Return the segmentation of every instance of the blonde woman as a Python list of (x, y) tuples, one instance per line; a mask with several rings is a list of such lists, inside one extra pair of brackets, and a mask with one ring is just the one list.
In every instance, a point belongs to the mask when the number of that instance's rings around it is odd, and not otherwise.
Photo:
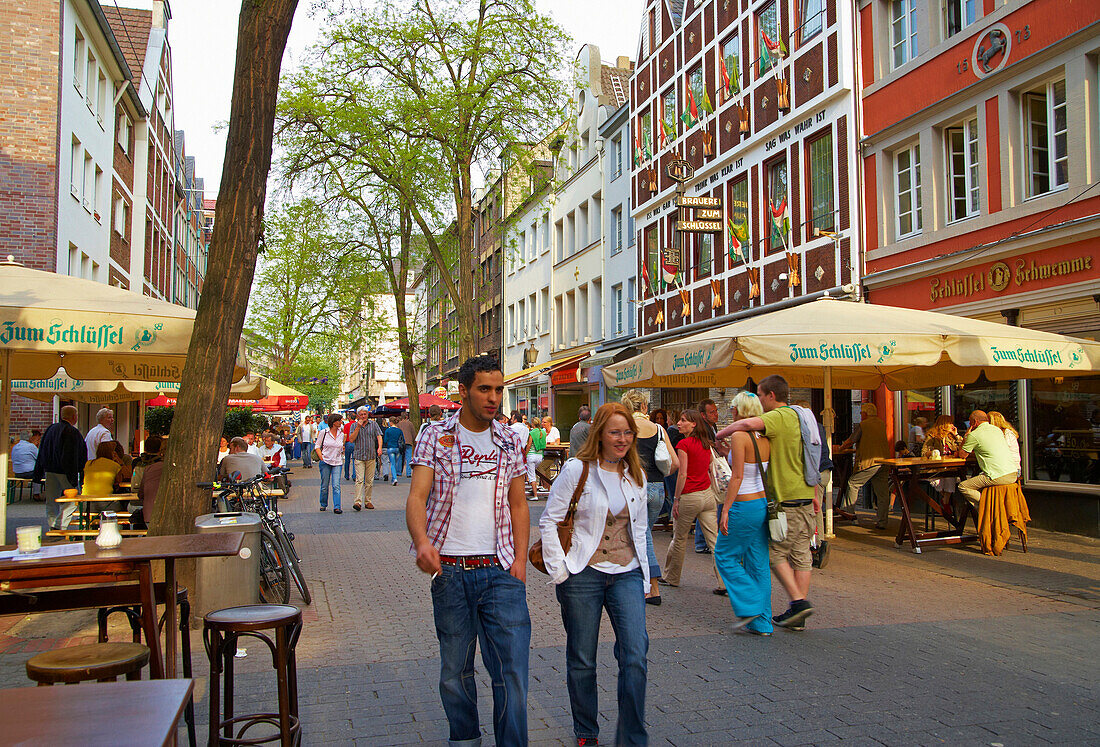
[(999, 411), (989, 411), (990, 423), (1000, 429), (1004, 433), (1007, 446), (1014, 462), (1018, 477), (1021, 473), (1021, 466), (1022, 462), (1021, 458), (1019, 440), (1019, 434), (1007, 420)]
[(621, 399), (623, 406), (632, 413), (637, 430), (637, 450), (647, 481), (647, 520), (646, 541), (647, 555), (650, 571), (650, 586), (646, 596), (646, 603), (654, 605), (662, 604), (657, 579), (661, 578), (661, 570), (655, 553), (652, 536), (652, 527), (664, 504), (664, 476), (656, 465), (655, 454), (659, 441), (664, 440), (671, 458), (671, 475), (678, 469), (679, 461), (674, 447), (667, 433), (649, 419), (649, 396), (641, 390), (633, 389), (625, 392)]
[(542, 418), (542, 426), (546, 433), (546, 443), (549, 445), (559, 445), (561, 437), (559, 429), (554, 426), (551, 416), (548, 415)]
[[(615, 634), (614, 654), (618, 663), (618, 717), (615, 744), (646, 744), (648, 740), (644, 715), (647, 675), (648, 638), (643, 590), (649, 582), (645, 540), (646, 518), (645, 508), (646, 480), (636, 448), (637, 427), (630, 413), (620, 403), (608, 403), (598, 408), (588, 439), (575, 458), (568, 460), (555, 480), (539, 524), (546, 568), (555, 586), (567, 637), (566, 646), (567, 682), (575, 736), (578, 744), (596, 744), (599, 734), (596, 671), (598, 640), (602, 615), (605, 608)], [(573, 539), (568, 553), (564, 552), (558, 534), (558, 522), (565, 517), (577, 486), (581, 487), (575, 512)]]
[[(945, 414), (938, 416), (933, 426), (925, 432), (925, 438), (922, 445), (921, 456), (926, 459), (933, 457), (933, 452), (938, 451), (941, 457), (953, 456), (961, 446), (962, 440), (951, 416)], [(929, 483), (933, 489), (942, 494), (944, 502), (949, 502), (958, 482), (958, 478), (946, 477), (932, 478)]]

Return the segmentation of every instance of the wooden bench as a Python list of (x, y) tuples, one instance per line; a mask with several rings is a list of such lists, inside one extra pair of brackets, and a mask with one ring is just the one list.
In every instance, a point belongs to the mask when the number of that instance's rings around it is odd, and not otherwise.
[[(93, 540), (97, 537), (99, 533), (98, 529), (62, 529), (60, 530), (50, 530), (46, 532), (46, 537), (59, 537), (73, 541), (80, 541)], [(148, 535), (148, 530), (120, 529), (119, 531), (122, 537), (143, 537)]]

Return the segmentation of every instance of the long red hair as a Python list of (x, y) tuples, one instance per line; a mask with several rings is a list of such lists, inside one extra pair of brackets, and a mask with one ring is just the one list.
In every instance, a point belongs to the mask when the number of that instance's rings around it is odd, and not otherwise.
[(644, 473), (637, 451), (637, 426), (632, 415), (620, 402), (609, 402), (599, 407), (594, 418), (588, 437), (584, 445), (575, 456), (582, 461), (598, 461), (602, 452), (602, 436), (613, 416), (618, 415), (623, 417), (634, 436), (630, 446), (624, 458), (626, 462), (626, 469), (633, 482), (640, 487), (645, 483)]

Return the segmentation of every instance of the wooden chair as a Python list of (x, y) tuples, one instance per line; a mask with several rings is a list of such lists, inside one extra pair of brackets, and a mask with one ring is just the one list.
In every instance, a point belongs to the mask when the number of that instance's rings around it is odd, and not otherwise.
[(27, 676), (41, 686), (63, 683), (70, 684), (94, 680), (102, 682), (111, 681), (124, 674), (127, 680), (140, 680), (140, 671), (149, 661), (150, 649), (143, 644), (130, 642), (120, 643), (99, 643), (68, 647), (44, 652), (36, 655), (26, 662)]

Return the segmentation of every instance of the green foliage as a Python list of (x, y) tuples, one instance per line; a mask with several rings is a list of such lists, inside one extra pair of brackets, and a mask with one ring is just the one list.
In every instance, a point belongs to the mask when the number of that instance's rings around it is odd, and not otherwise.
[(250, 408), (232, 408), (227, 410), (224, 421), (222, 433), (227, 439), (244, 436), (247, 431), (263, 431), (268, 427), (269, 421), (267, 417), (258, 413), (254, 413)]
[[(270, 378), (300, 391), (309, 397), (311, 410), (329, 410), (340, 392), (340, 374), (336, 351), (315, 341), (310, 341), (305, 344), (294, 364), (271, 372)], [(311, 379), (328, 380), (323, 383), (310, 383)]]
[(146, 410), (145, 421), (145, 426), (151, 435), (156, 435), (163, 436), (168, 434), (170, 430), (175, 411), (175, 407), (164, 406), (150, 407)]

